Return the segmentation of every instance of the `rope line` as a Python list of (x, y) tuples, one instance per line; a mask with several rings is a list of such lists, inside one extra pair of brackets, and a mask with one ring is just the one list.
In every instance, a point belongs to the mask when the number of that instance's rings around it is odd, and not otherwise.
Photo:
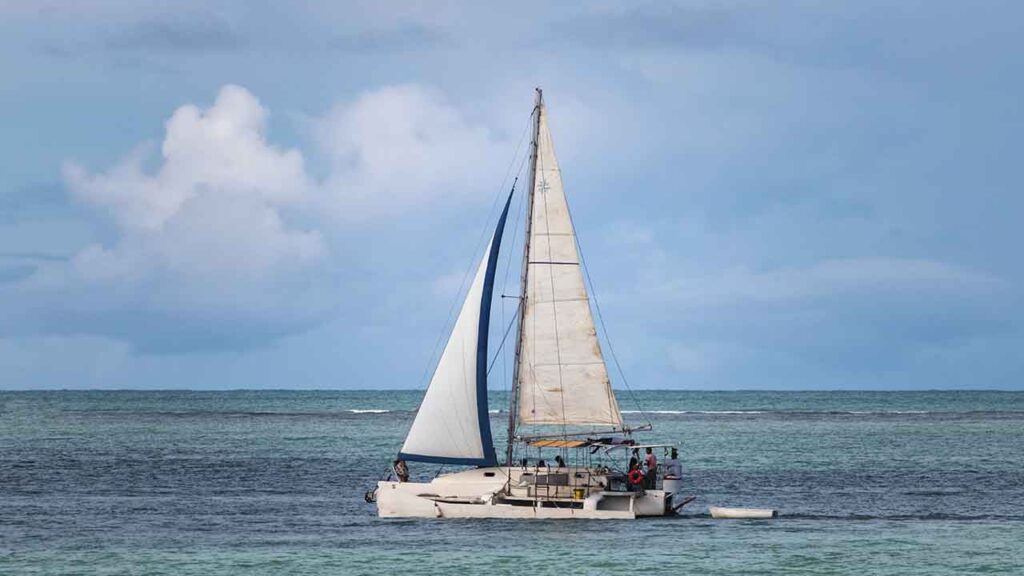
[(515, 323), (515, 317), (507, 324), (497, 351), (488, 365), (487, 374), (489, 375), (500, 354), (504, 348), (507, 337)]
[(466, 285), (467, 280), (472, 271), (477, 260), (475, 256), (483, 241), (490, 226), (490, 220), (499, 204), (499, 200), (503, 197), (508, 178), (517, 159), (530, 124), (528, 122), (517, 145), (512, 159), (509, 164), (490, 208), (489, 215), (484, 224), (475, 244), (474, 252), (460, 282), (459, 288), (454, 296), (445, 321), (436, 339), (423, 373), (418, 381), (417, 389), (422, 389), (439, 360), (438, 355), (439, 348), (446, 335), (450, 336), (452, 328), (452, 317), (456, 308), (462, 300), (461, 296)]
[[(599, 302), (585, 259), (582, 248), (577, 234), (575, 239), (585, 277), (590, 290), (590, 292), (606, 344), (621, 378), (632, 401), (635, 405), (648, 426), (652, 426), (650, 418), (647, 412), (643, 409), (642, 405), (630, 385), (622, 368), (608, 333)], [(572, 219), (571, 210), (569, 214), (571, 221)]]

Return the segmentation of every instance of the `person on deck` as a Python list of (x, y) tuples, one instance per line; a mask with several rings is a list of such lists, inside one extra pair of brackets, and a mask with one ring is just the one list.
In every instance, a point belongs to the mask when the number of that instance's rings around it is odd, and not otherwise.
[(678, 452), (676, 448), (671, 448), (671, 458), (666, 462), (665, 471), (666, 477), (672, 477), (678, 479), (682, 477), (682, 468), (681, 463), (678, 458)]
[(560, 469), (565, 468), (566, 468), (566, 465), (564, 459), (560, 456), (562, 455), (556, 455), (555, 458), (556, 468)]
[(627, 490), (631, 492), (640, 491), (643, 489), (644, 477), (642, 470), (640, 470), (638, 459), (634, 457), (630, 459), (629, 470), (626, 477), (627, 481)]
[(409, 477), (409, 473), (407, 465), (404, 460), (396, 459), (393, 463), (393, 469), (396, 476), (400, 482), (408, 482)]
[(647, 447), (646, 450), (645, 463), (646, 467), (645, 480), (645, 488), (650, 489), (654, 489), (656, 486), (656, 476), (657, 460), (651, 447)]

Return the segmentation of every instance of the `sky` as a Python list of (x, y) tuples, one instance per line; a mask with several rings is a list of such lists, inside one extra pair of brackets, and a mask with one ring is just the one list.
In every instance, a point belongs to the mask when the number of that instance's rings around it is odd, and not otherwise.
[[(1020, 135), (1024, 128), (1024, 3), (1006, 1), (658, 2), (260, 2), (0, 0), (0, 389), (159, 388), (422, 389), (495, 211), (516, 172), (536, 86), (542, 86), (577, 231), (607, 332), (625, 378), (613, 369), (613, 384), (638, 389), (1024, 389), (1024, 233)], [(507, 298), (494, 308), (491, 337), (497, 341), (513, 312)], [(494, 388), (507, 387), (507, 358), (490, 380)], [(504, 294), (515, 293), (515, 274), (502, 273)]]

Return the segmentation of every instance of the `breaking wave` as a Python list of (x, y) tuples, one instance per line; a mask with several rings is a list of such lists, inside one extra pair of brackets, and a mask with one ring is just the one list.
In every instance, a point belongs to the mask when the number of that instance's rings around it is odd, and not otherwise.
[(814, 415), (947, 415), (961, 415), (965, 414), (972, 415), (1024, 415), (1024, 411), (956, 411), (900, 410), (622, 410), (622, 414), (658, 414), (669, 415), (692, 414), (715, 415), (747, 415), (768, 414), (813, 416)]
[(649, 410), (645, 411), (639, 410), (621, 410), (623, 414), (637, 413), (638, 414), (666, 414), (670, 415), (675, 414), (762, 414), (767, 412), (762, 410), (721, 410), (717, 411), (713, 410)]

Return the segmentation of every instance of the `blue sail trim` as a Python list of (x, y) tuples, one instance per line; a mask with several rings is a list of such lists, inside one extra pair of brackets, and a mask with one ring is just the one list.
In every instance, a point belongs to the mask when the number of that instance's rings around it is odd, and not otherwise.
[(479, 458), (463, 458), (423, 455), (400, 452), (397, 457), (404, 460), (443, 464), (489, 466), (497, 466), (497, 457), (494, 448), (490, 424), (488, 402), (487, 373), (489, 324), (495, 277), (501, 241), (514, 189), (507, 199), (497, 224), (489, 252), (482, 290), (478, 331), (476, 367), (477, 405), (478, 419), (483, 457)]
[(489, 466), (495, 465), (495, 459), (477, 458), (460, 458), (437, 456), (422, 455), (399, 452), (397, 458), (402, 460), (441, 464), (464, 465)]
[(484, 466), (497, 466), (497, 459), (493, 444), (489, 415), (487, 377), (489, 323), (497, 263), (499, 259), (500, 245), (511, 200), (514, 192), (514, 187), (507, 199), (498, 222), (491, 245), (489, 258), (485, 275), (480, 309), (476, 367), (477, 371), (477, 403), (479, 423), (484, 456), (487, 460)]

